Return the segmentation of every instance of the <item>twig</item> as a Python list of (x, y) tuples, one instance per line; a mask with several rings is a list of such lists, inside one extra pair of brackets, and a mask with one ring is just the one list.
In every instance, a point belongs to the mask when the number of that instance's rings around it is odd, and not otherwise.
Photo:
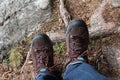
[(71, 19), (70, 13), (68, 12), (64, 4), (65, 1), (63, 0), (59, 0), (60, 6), (59, 7), (60, 11), (60, 15), (63, 21), (64, 21), (65, 26), (66, 28), (68, 24)]
[(30, 57), (31, 53), (31, 45), (30, 48), (27, 54), (26, 60), (25, 61), (21, 69), (22, 72), (23, 70), (23, 69), (27, 63)]

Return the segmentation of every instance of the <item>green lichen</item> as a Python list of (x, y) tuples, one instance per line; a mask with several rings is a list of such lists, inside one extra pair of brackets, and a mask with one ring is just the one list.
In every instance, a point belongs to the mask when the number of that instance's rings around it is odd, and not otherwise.
[(19, 67), (21, 65), (23, 58), (23, 57), (20, 53), (18, 48), (12, 48), (10, 52), (9, 58), (10, 64), (12, 67)]
[(59, 43), (55, 43), (55, 45), (53, 47), (56, 54), (64, 54), (65, 52), (65, 43), (63, 42)]

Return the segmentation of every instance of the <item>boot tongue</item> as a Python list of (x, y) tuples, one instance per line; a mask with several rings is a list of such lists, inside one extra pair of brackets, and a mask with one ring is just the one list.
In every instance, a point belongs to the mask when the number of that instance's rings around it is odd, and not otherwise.
[(83, 57), (79, 56), (77, 58), (73, 58), (72, 61), (73, 62), (81, 61), (84, 62), (85, 60)]
[(84, 61), (84, 58), (80, 56), (78, 56), (77, 59), (79, 61)]
[(72, 52), (71, 50), (70, 54), (71, 58), (83, 57), (87, 55), (88, 55), (88, 50), (86, 50), (82, 53), (75, 53), (74, 51)]
[(41, 68), (40, 71), (42, 73), (46, 73), (47, 69), (45, 68)]

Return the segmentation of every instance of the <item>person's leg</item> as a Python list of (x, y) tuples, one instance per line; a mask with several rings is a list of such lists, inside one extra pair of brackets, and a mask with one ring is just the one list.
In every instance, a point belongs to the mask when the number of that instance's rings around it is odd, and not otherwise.
[(109, 80), (107, 78), (99, 73), (90, 65), (84, 62), (82, 63), (78, 61), (78, 63), (74, 62), (73, 63), (69, 63), (65, 70), (64, 74), (63, 75), (63, 79), (66, 80)]
[(90, 65), (85, 62), (88, 62), (87, 56), (88, 52), (87, 48), (88, 50), (89, 36), (88, 29), (86, 23), (82, 20), (72, 20), (68, 25), (66, 33), (66, 38), (67, 50), (69, 61), (67, 64), (65, 71), (63, 75), (63, 79), (66, 80), (109, 80), (106, 77), (99, 73)]
[(55, 76), (52, 74), (38, 74), (35, 79), (36, 80), (57, 80), (56, 76)]
[(53, 52), (53, 45), (50, 39), (46, 34), (40, 33), (38, 34), (36, 34), (32, 41), (31, 48), (31, 52), (30, 50), (32, 58), (34, 67), (37, 75), (35, 79), (36, 80), (57, 80), (55, 76), (53, 74), (54, 70), (53, 66), (54, 67)]

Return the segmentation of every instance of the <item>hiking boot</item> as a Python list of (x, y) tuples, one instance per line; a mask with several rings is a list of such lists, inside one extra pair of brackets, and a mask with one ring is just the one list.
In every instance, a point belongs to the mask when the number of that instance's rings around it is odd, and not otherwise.
[(31, 54), (33, 62), (33, 63), (36, 73), (52, 73), (53, 69), (52, 71), (52, 66), (54, 65), (53, 56), (53, 45), (50, 39), (46, 34), (40, 33), (36, 35), (35, 36), (32, 41), (31, 48)]
[(68, 54), (67, 55), (69, 56), (70, 60), (76, 61), (79, 60), (84, 60), (85, 58), (86, 62), (88, 60), (87, 57), (88, 50), (86, 49), (88, 49), (89, 37), (88, 29), (86, 23), (82, 20), (72, 20), (68, 25), (66, 33), (66, 38), (67, 52)]

